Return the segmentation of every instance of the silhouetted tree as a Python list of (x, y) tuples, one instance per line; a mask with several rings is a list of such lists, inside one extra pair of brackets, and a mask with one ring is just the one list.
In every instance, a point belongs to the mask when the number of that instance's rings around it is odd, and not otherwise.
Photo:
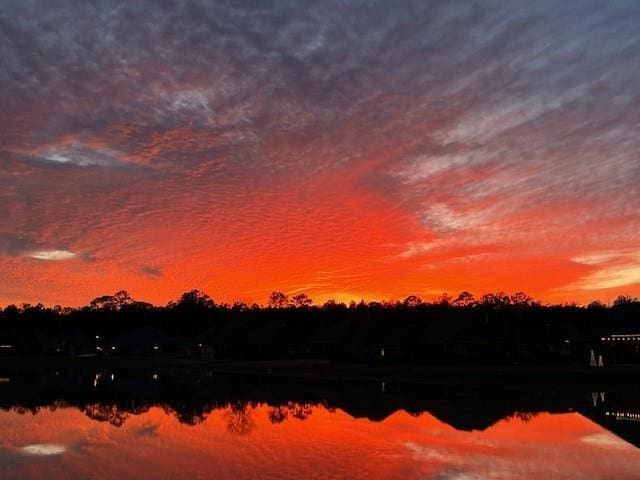
[(477, 304), (474, 295), (471, 293), (463, 290), (453, 302), (453, 305), (459, 307), (471, 307)]
[[(71, 350), (59, 350), (59, 345), (73, 343), (76, 352), (95, 352), (104, 355), (124, 355), (153, 350), (149, 354), (248, 359), (309, 358), (362, 361), (378, 361), (381, 346), (385, 346), (385, 361), (434, 362), (463, 361), (476, 353), (488, 362), (525, 362), (523, 354), (533, 361), (556, 361), (559, 352), (570, 350), (571, 361), (582, 362), (582, 348), (610, 333), (635, 333), (640, 312), (640, 301), (623, 295), (610, 306), (599, 303), (584, 307), (573, 305), (542, 305), (521, 291), (510, 295), (501, 292), (482, 295), (479, 304), (469, 292), (463, 292), (453, 301), (446, 293), (431, 303), (424, 303), (415, 295), (398, 302), (350, 302), (349, 307), (331, 300), (320, 307), (309, 305), (309, 297), (303, 294), (293, 296), (290, 304), (284, 292), (272, 292), (266, 309), (254, 303), (250, 308), (243, 304), (215, 304), (209, 296), (194, 289), (163, 308), (135, 301), (124, 291), (111, 296), (99, 297), (83, 308), (47, 308), (40, 304), (18, 307), (12, 305), (0, 310), (0, 355), (72, 355)], [(530, 344), (547, 346), (533, 353)], [(472, 348), (475, 342), (483, 342), (483, 349)]]
[(298, 420), (306, 420), (313, 412), (313, 404), (309, 403), (287, 402), (287, 404), (270, 408), (268, 412), (268, 417), (271, 423), (282, 423), (290, 416)]
[(116, 427), (120, 427), (124, 424), (128, 417), (129, 413), (120, 409), (116, 404), (95, 403), (85, 406), (84, 413), (91, 419), (103, 422), (107, 422)]
[(121, 290), (111, 296), (107, 295), (96, 298), (90, 302), (90, 308), (93, 310), (110, 310), (117, 311), (126, 306), (133, 304), (134, 301), (127, 291)]
[(628, 305), (634, 303), (634, 298), (630, 296), (626, 295), (619, 295), (613, 302), (613, 307), (618, 307)]
[(304, 293), (299, 293), (301, 294), (294, 295), (291, 299), (291, 305), (296, 308), (300, 308), (307, 307), (311, 306), (313, 302), (311, 298), (306, 294)]
[(269, 421), (274, 424), (282, 423), (287, 419), (288, 415), (288, 409), (284, 406), (277, 406), (269, 409), (268, 414)]
[(215, 304), (211, 297), (205, 293), (197, 289), (195, 289), (184, 293), (177, 302), (177, 306), (180, 307), (207, 309), (213, 308)]
[(227, 428), (230, 433), (237, 435), (245, 435), (251, 432), (255, 426), (255, 423), (248, 408), (247, 402), (235, 402), (230, 405), (230, 410), (226, 413), (227, 423)]
[(270, 294), (268, 300), (268, 304), (267, 302), (269, 308), (285, 308), (288, 304), (288, 296), (282, 292), (278, 291), (275, 291)]
[(338, 302), (337, 303), (335, 299), (329, 299), (321, 306), (322, 310), (326, 311), (335, 312), (345, 310), (347, 309), (347, 305), (346, 305), (342, 302)]
[(534, 299), (525, 293), (520, 291), (510, 296), (510, 304), (518, 306), (524, 306), (526, 307), (534, 305), (537, 303)]
[(607, 308), (607, 306), (602, 302), (597, 300), (588, 304), (587, 308), (590, 310), (602, 310)]
[(4, 319), (9, 323), (13, 323), (17, 320), (20, 313), (19, 309), (16, 305), (12, 304), (6, 307), (2, 312)]
[(242, 312), (240, 311), (244, 311), (250, 308), (246, 303), (239, 301), (235, 301), (237, 302), (234, 302), (231, 308), (232, 310)]
[(418, 296), (414, 295), (410, 295), (405, 298), (402, 303), (405, 307), (412, 308), (414, 308), (420, 305), (422, 305), (422, 299)]
[(435, 299), (435, 304), (443, 306), (450, 306), (452, 303), (452, 299), (446, 292), (437, 297), (436, 301)]
[(537, 416), (538, 416), (538, 412), (524, 412), (516, 411), (510, 416), (506, 418), (507, 421), (513, 418), (517, 418), (518, 419), (524, 423), (527, 423)]
[(511, 300), (509, 296), (503, 292), (496, 293), (492, 293), (484, 294), (481, 298), (480, 303), (485, 306), (494, 307), (502, 307), (511, 304)]

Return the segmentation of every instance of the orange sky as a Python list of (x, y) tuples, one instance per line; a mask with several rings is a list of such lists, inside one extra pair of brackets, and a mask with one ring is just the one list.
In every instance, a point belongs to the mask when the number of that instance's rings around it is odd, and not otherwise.
[(221, 301), (265, 302), (269, 291), (306, 292), (317, 300), (399, 299), (414, 293), (428, 300), (443, 292), (524, 291), (546, 302), (613, 300), (618, 294), (640, 295), (640, 146), (637, 72), (640, 68), (640, 38), (635, 34), (639, 15), (616, 4), (592, 10), (570, 5), (509, 2), (490, 6), (438, 6), (408, 2), (405, 9), (382, 2), (377, 6), (329, 4), (287, 6), (276, 1), (272, 8), (190, 4), (173, 10), (151, 2), (112, 3), (61, 7), (23, 3), (3, 13), (7, 25), (0, 33), (0, 243), (0, 305), (24, 302), (81, 306), (97, 296), (125, 289), (138, 299), (162, 304), (195, 287)]

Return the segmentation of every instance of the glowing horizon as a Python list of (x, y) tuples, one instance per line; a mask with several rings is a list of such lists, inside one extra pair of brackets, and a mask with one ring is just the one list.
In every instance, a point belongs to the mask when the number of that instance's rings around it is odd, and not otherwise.
[(270, 291), (305, 292), (317, 301), (395, 300), (414, 294), (428, 301), (443, 293), (524, 292), (545, 302), (609, 302), (621, 294), (640, 296), (640, 148), (637, 72), (640, 68), (640, 4), (624, 0), (614, 5), (521, 1), (480, 5), (416, 2), (362, 4), (335, 2), (234, 6), (184, 0), (168, 8), (155, 2), (110, 0), (95, 6), (79, 2), (56, 7), (49, 2), (6, 2), (0, 8), (0, 179), (0, 305), (25, 302), (77, 306), (123, 289), (137, 299), (161, 305), (192, 289), (200, 289), (220, 302), (264, 303)]

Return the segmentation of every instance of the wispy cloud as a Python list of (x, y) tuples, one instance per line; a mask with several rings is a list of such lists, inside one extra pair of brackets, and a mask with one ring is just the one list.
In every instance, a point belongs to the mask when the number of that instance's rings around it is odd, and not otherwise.
[(581, 279), (571, 286), (587, 290), (599, 290), (640, 285), (640, 251), (632, 249), (631, 250), (613, 251), (606, 251), (587, 254), (577, 256), (572, 259), (574, 262), (590, 266), (593, 270)]

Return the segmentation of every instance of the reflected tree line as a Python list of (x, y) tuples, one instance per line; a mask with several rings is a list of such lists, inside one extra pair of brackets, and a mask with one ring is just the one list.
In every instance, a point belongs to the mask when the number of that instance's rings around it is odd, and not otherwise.
[[(182, 424), (194, 426), (203, 422), (214, 412), (220, 412), (226, 422), (228, 431), (233, 434), (240, 435), (246, 435), (255, 428), (256, 424), (252, 412), (262, 404), (257, 402), (237, 401), (224, 405), (212, 405), (203, 403), (196, 408), (181, 408), (175, 405), (163, 404), (119, 405), (101, 402), (84, 405), (74, 405), (63, 401), (59, 401), (43, 407), (19, 405), (13, 406), (1, 406), (2, 410), (14, 412), (23, 415), (27, 414), (36, 415), (43, 409), (54, 412), (60, 409), (77, 408), (93, 421), (105, 422), (115, 427), (122, 427), (130, 417), (144, 414), (154, 407), (161, 408), (166, 415), (175, 417)], [(306, 420), (313, 412), (314, 408), (324, 407), (320, 404), (286, 402), (284, 405), (267, 406), (267, 417), (271, 424), (279, 424), (291, 419)]]
[(254, 410), (264, 405), (269, 423), (278, 424), (291, 420), (306, 420), (317, 407), (333, 410), (324, 398), (313, 392), (308, 399), (290, 400), (306, 394), (299, 392), (289, 381), (276, 386), (277, 393), (272, 392), (273, 385), (264, 379), (244, 377), (213, 377), (210, 372), (176, 371), (159, 374), (145, 369), (125, 372), (101, 371), (94, 373), (89, 369), (71, 369), (62, 370), (38, 370), (20, 369), (0, 372), (0, 376), (4, 381), (0, 388), (0, 409), (17, 413), (35, 415), (44, 410), (54, 412), (60, 409), (76, 408), (92, 420), (108, 423), (115, 427), (121, 427), (133, 416), (145, 414), (152, 408), (159, 408), (168, 416), (174, 417), (182, 424), (194, 426), (203, 422), (211, 415), (217, 413), (223, 418), (230, 433), (240, 435), (249, 434), (255, 427)]
[(331, 412), (339, 410), (353, 417), (381, 421), (401, 410), (415, 417), (427, 412), (458, 430), (483, 430), (502, 420), (530, 421), (540, 412), (560, 413), (579, 412), (600, 423), (608, 422), (607, 428), (624, 433), (630, 441), (640, 445), (640, 424), (612, 424), (608, 411), (622, 411), (637, 412), (640, 407), (640, 390), (632, 384), (623, 384), (620, 389), (597, 394), (597, 402), (593, 403), (594, 395), (588, 387), (574, 388), (546, 387), (539, 385), (523, 389), (479, 389), (474, 387), (399, 383), (390, 382), (381, 390), (379, 382), (279, 378), (267, 376), (229, 376), (211, 375), (205, 371), (173, 370), (156, 374), (147, 370), (96, 372), (90, 369), (46, 370), (0, 371), (0, 377), (11, 380), (0, 385), (0, 409), (25, 415), (74, 408), (84, 413), (91, 420), (108, 423), (116, 428), (124, 426), (131, 417), (145, 414), (153, 408), (158, 408), (184, 425), (198, 425), (214, 414), (232, 435), (248, 435), (264, 420), (273, 425), (307, 420), (319, 409)]
[[(59, 401), (45, 407), (36, 406), (30, 407), (19, 405), (8, 407), (3, 405), (1, 410), (14, 412), (23, 415), (36, 415), (44, 409), (51, 412), (63, 409), (77, 408), (85, 414), (91, 420), (108, 423), (114, 427), (119, 428), (123, 426), (130, 417), (145, 414), (152, 408), (161, 408), (165, 415), (175, 417), (181, 424), (194, 426), (203, 422), (212, 414), (219, 413), (225, 421), (228, 432), (235, 435), (246, 435), (250, 433), (256, 428), (255, 412), (260, 406), (265, 406), (268, 421), (272, 424), (279, 424), (289, 421), (303, 421), (309, 419), (315, 410), (321, 408), (335, 413), (335, 408), (329, 406), (324, 402), (309, 403), (287, 402), (276, 406), (265, 405), (257, 401), (237, 401), (224, 405), (214, 405), (202, 404), (200, 411), (178, 409), (173, 405), (161, 404), (123, 405), (104, 403), (92, 403), (84, 406), (74, 405), (63, 401)], [(524, 423), (529, 422), (541, 412), (528, 412), (514, 411), (495, 421), (516, 419)], [(425, 412), (406, 412), (416, 418)]]
[[(241, 303), (218, 303), (202, 291), (192, 290), (163, 306), (156, 306), (133, 299), (126, 291), (96, 298), (83, 308), (36, 305), (10, 305), (0, 309), (0, 355), (41, 355), (116, 354), (198, 356), (209, 358), (265, 359), (288, 358), (324, 358), (334, 360), (446, 363), (517, 363), (554, 361), (583, 362), (590, 349), (605, 347), (593, 344), (604, 335), (639, 331), (640, 299), (620, 295), (611, 305), (594, 302), (585, 306), (573, 304), (544, 304), (521, 292), (513, 294), (489, 293), (476, 298), (471, 292), (462, 292), (456, 296), (442, 295), (429, 303), (414, 295), (392, 302), (351, 302), (347, 304), (331, 300), (316, 306), (308, 295), (301, 293), (290, 296), (282, 292), (271, 292), (264, 305)], [(606, 352), (607, 360), (614, 357)]]
[[(108, 423), (117, 428), (122, 427), (130, 417), (146, 414), (152, 408), (161, 408), (165, 415), (175, 417), (181, 424), (195, 426), (205, 421), (210, 415), (218, 413), (225, 420), (227, 431), (235, 435), (247, 435), (256, 428), (255, 411), (260, 407), (265, 406), (268, 421), (272, 424), (279, 424), (289, 421), (303, 421), (309, 419), (315, 410), (321, 408), (334, 413), (336, 408), (328, 405), (326, 401), (306, 402), (287, 401), (281, 404), (270, 405), (257, 401), (238, 400), (225, 404), (214, 404), (202, 402), (196, 406), (191, 406), (160, 403), (155, 404), (145, 403), (137, 405), (133, 402), (128, 405), (113, 403), (99, 402), (82, 405), (75, 404), (64, 401), (57, 401), (45, 406), (7, 405), (0, 406), (1, 410), (14, 412), (23, 415), (36, 415), (44, 409), (53, 412), (61, 409), (76, 408), (83, 412), (91, 420)], [(516, 419), (526, 424), (538, 415), (540, 411), (514, 411), (504, 413), (503, 417), (490, 419), (493, 421)], [(406, 412), (410, 415), (417, 417), (428, 410), (420, 411)], [(370, 420), (381, 421), (374, 416)]]

